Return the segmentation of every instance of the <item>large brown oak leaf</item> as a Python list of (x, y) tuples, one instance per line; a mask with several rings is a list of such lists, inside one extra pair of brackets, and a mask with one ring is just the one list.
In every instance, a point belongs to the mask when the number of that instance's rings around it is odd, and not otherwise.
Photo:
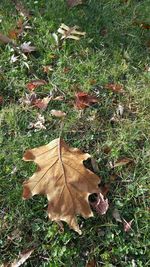
[(77, 223), (76, 215), (81, 215), (85, 218), (92, 217), (93, 215), (88, 200), (90, 194), (99, 192), (98, 184), (100, 183), (100, 177), (84, 167), (83, 162), (91, 156), (87, 153), (84, 153), (80, 150), (76, 148), (71, 148), (61, 139), (55, 139), (48, 144), (43, 146), (26, 151), (23, 158), (26, 161), (34, 161), (37, 165), (37, 169), (33, 176), (23, 183), (23, 198), (27, 199), (37, 194), (43, 194), (47, 195), (48, 201), (48, 215), (51, 220), (56, 222), (65, 221), (69, 226), (80, 234), (82, 233)]

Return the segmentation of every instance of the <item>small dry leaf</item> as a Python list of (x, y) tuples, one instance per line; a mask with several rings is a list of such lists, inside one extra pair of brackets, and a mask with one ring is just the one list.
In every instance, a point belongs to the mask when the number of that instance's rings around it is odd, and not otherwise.
[(41, 116), (41, 114), (38, 114), (37, 119), (38, 120), (34, 123), (31, 122), (28, 127), (28, 129), (35, 129), (35, 131), (39, 130), (37, 131), (44, 129), (45, 131), (46, 128), (44, 124), (45, 124), (45, 120), (44, 116)]
[(4, 98), (3, 100), (3, 96), (0, 96), (0, 105), (3, 104)]
[(95, 260), (93, 259), (91, 260), (90, 260), (87, 262), (85, 267), (97, 267), (97, 264)]
[(140, 25), (141, 28), (145, 29), (150, 30), (150, 24), (142, 23)]
[(111, 83), (110, 84), (106, 84), (105, 87), (107, 89), (109, 89), (113, 91), (114, 92), (123, 93), (124, 91), (123, 86), (119, 84)]
[(43, 66), (43, 72), (48, 73), (51, 71), (53, 71), (53, 69), (52, 65), (45, 65), (47, 66)]
[(104, 197), (102, 194), (103, 193), (99, 193), (97, 196), (97, 200), (95, 202), (91, 202), (92, 207), (96, 210), (98, 214), (102, 215), (106, 214), (107, 211), (109, 207), (108, 201), (107, 197), (105, 200)]
[(48, 144), (43, 146), (26, 151), (23, 158), (26, 161), (34, 161), (37, 165), (37, 169), (33, 176), (23, 183), (23, 198), (28, 199), (33, 196), (39, 194), (44, 194), (47, 196), (49, 204), (48, 205), (48, 215), (51, 220), (57, 222), (61, 221), (65, 221), (72, 228), (80, 234), (82, 233), (77, 223), (76, 215), (81, 215), (85, 218), (93, 216), (88, 200), (90, 194), (99, 192), (98, 184), (100, 183), (100, 178), (95, 174), (88, 169), (84, 168), (83, 161), (88, 159), (90, 155), (82, 152), (76, 148), (71, 148), (61, 139), (55, 139)]
[(23, 5), (22, 1), (14, 0), (12, 1), (15, 3), (15, 7), (18, 12), (19, 12), (21, 16), (28, 17), (26, 18), (30, 19), (30, 15), (28, 9)]
[(33, 92), (30, 94), (25, 94), (25, 96), (19, 99), (19, 101), (21, 104), (29, 106), (34, 104), (37, 99), (37, 95)]
[(132, 226), (133, 218), (132, 220), (128, 222), (124, 219), (123, 220), (124, 232), (128, 232), (132, 229), (131, 224)]
[(52, 99), (58, 101), (63, 101), (64, 100), (64, 96), (58, 96)]
[(52, 98), (50, 97), (45, 97), (42, 99), (37, 99), (33, 102), (33, 106), (37, 107), (38, 108), (44, 110), (47, 108), (48, 104)]
[(82, 4), (84, 2), (81, 0), (67, 0), (67, 3), (70, 8), (71, 8), (78, 5)]
[(13, 54), (10, 59), (10, 63), (14, 63), (18, 60), (19, 56), (16, 56)]
[(9, 38), (10, 37), (3, 35), (1, 32), (0, 35), (0, 41), (5, 44), (11, 44), (15, 46), (17, 45), (13, 42), (13, 40)]
[(121, 166), (126, 165), (134, 161), (132, 160), (134, 159), (128, 158), (123, 158), (118, 160), (113, 164), (112, 165), (111, 169), (112, 168), (113, 168)]
[(62, 23), (59, 29), (58, 30), (58, 34), (59, 32), (62, 36), (61, 39), (70, 39), (79, 40), (81, 36), (83, 36), (87, 33), (83, 32), (81, 32), (77, 30), (78, 28), (78, 26), (69, 27), (63, 23)]
[(44, 85), (48, 84), (47, 83), (45, 80), (37, 79), (38, 80), (33, 80), (30, 82), (26, 84), (27, 89), (31, 91), (32, 91), (38, 87)]
[(97, 103), (98, 101), (99, 100), (95, 97), (88, 94), (84, 92), (77, 92), (75, 95), (76, 99), (75, 100), (75, 107), (78, 109), (84, 109), (88, 107), (93, 104)]
[(30, 42), (24, 42), (20, 47), (24, 54), (25, 53), (30, 53), (36, 51), (36, 47), (29, 45), (32, 43)]
[(117, 208), (115, 208), (112, 213), (113, 218), (118, 222), (122, 222), (122, 220), (120, 216), (120, 214)]
[(18, 260), (16, 260), (12, 263), (11, 264), (10, 266), (13, 267), (18, 267), (22, 265), (31, 255), (33, 253), (34, 249), (31, 249), (25, 252), (21, 253)]
[(51, 110), (51, 115), (52, 115), (56, 117), (61, 117), (59, 118), (64, 117), (66, 116), (66, 113), (61, 111), (62, 110)]

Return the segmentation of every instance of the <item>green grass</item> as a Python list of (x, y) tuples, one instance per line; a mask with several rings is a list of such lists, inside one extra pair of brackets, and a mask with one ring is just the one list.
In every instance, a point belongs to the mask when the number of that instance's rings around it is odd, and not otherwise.
[[(26, 31), (25, 35), (18, 40), (18, 45), (28, 40), (37, 47), (37, 52), (29, 55), (26, 60), (22, 57), (14, 64), (10, 64), (10, 58), (13, 53), (10, 45), (0, 45), (0, 94), (4, 99), (0, 115), (0, 166), (0, 227), (0, 247), (1, 252), (0, 263), (11, 262), (24, 250), (35, 247), (35, 251), (23, 266), (53, 267), (70, 266), (84, 267), (87, 260), (94, 257), (99, 266), (118, 266), (133, 267), (133, 259), (138, 267), (150, 266), (149, 247), (149, 234), (148, 181), (150, 148), (149, 144), (150, 118), (149, 106), (150, 96), (150, 72), (144, 70), (146, 65), (150, 67), (149, 56), (150, 49), (146, 45), (150, 38), (149, 30), (144, 29), (134, 24), (134, 20), (143, 23), (150, 24), (150, 0), (141, 1), (97, 0), (87, 0), (86, 4), (71, 9), (67, 8), (65, 1), (61, 0), (49, 1), (44, 0), (36, 1), (28, 0), (23, 2), (33, 14), (30, 20), (31, 30)], [(60, 119), (51, 118), (50, 109), (60, 109), (67, 112), (62, 135), (67, 143), (90, 153), (96, 158), (100, 169), (98, 175), (102, 176), (102, 182), (107, 183), (112, 173), (109, 167), (109, 162), (124, 157), (134, 158), (134, 164), (117, 168), (116, 172), (119, 178), (112, 183), (108, 196), (110, 207), (107, 214), (103, 217), (96, 214), (94, 218), (88, 219), (79, 218), (79, 223), (82, 227), (83, 234), (80, 236), (71, 230), (65, 224), (65, 233), (60, 233), (57, 225), (48, 221), (46, 212), (47, 202), (46, 198), (39, 196), (25, 202), (21, 198), (23, 181), (29, 177), (35, 170), (34, 164), (22, 162), (22, 155), (26, 149), (46, 144), (59, 136), (60, 128)], [(49, 81), (48, 85), (37, 90), (38, 97), (46, 96), (56, 87), (59, 94), (65, 94), (65, 100), (61, 102), (50, 102), (47, 109), (39, 113), (45, 116), (47, 129), (36, 132), (27, 130), (29, 123), (35, 121), (38, 111), (31, 107), (23, 107), (18, 101), (27, 91), (25, 84), (34, 78), (45, 79)], [(66, 41), (60, 50), (56, 49), (50, 33), (56, 32), (62, 22), (70, 26), (79, 25), (82, 31), (86, 31), (86, 36), (78, 42), (70, 40)], [(1, 0), (0, 7), (0, 31), (6, 34), (16, 25), (19, 15), (11, 0)], [(81, 116), (73, 104), (75, 92), (82, 90), (93, 94), (97, 94), (100, 100), (99, 104), (86, 109)], [(129, 221), (134, 218), (132, 229), (128, 234), (123, 231), (123, 226), (115, 221), (111, 215), (114, 208), (118, 209), (122, 217)], [(125, 94), (116, 94), (103, 87), (109, 82), (122, 83), (125, 89)], [(122, 118), (112, 126), (110, 121), (120, 102), (124, 107), (124, 113)], [(53, 64), (54, 71), (48, 75), (42, 72), (42, 65)], [(112, 147), (109, 154), (103, 153), (106, 146)], [(104, 27), (109, 32), (103, 37), (101, 32)], [(66, 67), (71, 69), (68, 73), (63, 72)], [(95, 119), (89, 122), (89, 119), (95, 114)], [(55, 59), (51, 58), (52, 53), (56, 55)], [(28, 63), (29, 70), (26, 66), (24, 62)], [(93, 85), (91, 84), (93, 80), (97, 82)]]

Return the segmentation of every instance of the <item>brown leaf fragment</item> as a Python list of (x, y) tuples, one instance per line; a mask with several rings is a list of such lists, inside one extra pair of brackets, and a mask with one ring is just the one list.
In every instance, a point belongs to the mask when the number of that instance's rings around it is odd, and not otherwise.
[(113, 218), (118, 222), (122, 222), (122, 220), (120, 216), (119, 210), (116, 208), (115, 208), (112, 213)]
[(71, 8), (78, 5), (82, 4), (84, 2), (81, 0), (67, 0), (67, 3), (70, 8)]
[(0, 96), (0, 105), (3, 104), (4, 98), (3, 100), (3, 96)]
[(32, 91), (38, 87), (44, 85), (48, 84), (47, 83), (46, 81), (41, 79), (36, 79), (38, 80), (33, 80), (30, 82), (26, 84), (27, 89), (30, 91)]
[(20, 15), (28, 18), (29, 20), (30, 18), (29, 10), (23, 5), (22, 1), (14, 0), (13, 1), (15, 5), (16, 10), (20, 13)]
[(112, 165), (111, 169), (112, 168), (113, 168), (121, 166), (126, 165), (134, 161), (132, 160), (134, 159), (129, 158), (125, 157), (127, 158), (122, 158), (118, 160), (113, 164)]
[(37, 194), (45, 194), (48, 199), (48, 215), (51, 220), (56, 222), (63, 221), (67, 222), (69, 226), (80, 234), (82, 233), (77, 223), (76, 215), (80, 215), (86, 218), (93, 216), (93, 214), (88, 201), (88, 198), (90, 194), (99, 192), (98, 184), (100, 183), (100, 178), (95, 174), (88, 169), (84, 168), (83, 161), (88, 159), (90, 155), (82, 152), (76, 148), (71, 148), (61, 139), (55, 139), (48, 144), (43, 146), (26, 151), (23, 158), (26, 161), (34, 161), (37, 165), (37, 169), (33, 176), (23, 183), (23, 198), (27, 199)]
[(51, 99), (51, 97), (45, 97), (42, 99), (37, 99), (32, 103), (33, 105), (34, 106), (40, 109), (45, 110), (47, 107)]
[(8, 37), (9, 36), (3, 35), (1, 32), (0, 35), (0, 41), (5, 44), (11, 44), (15, 46), (17, 45), (13, 42), (13, 40)]
[(109, 89), (113, 91), (113, 92), (122, 93), (124, 92), (123, 86), (121, 84), (109, 83), (110, 84), (106, 84), (105, 87), (107, 89)]
[(84, 109), (88, 107), (93, 104), (97, 103), (98, 101), (99, 100), (95, 97), (88, 94), (84, 92), (77, 92), (75, 95), (76, 99), (75, 100), (75, 107), (78, 109)]
[(93, 258), (92, 260), (88, 260), (88, 262), (87, 262), (85, 267), (97, 267), (97, 264), (95, 260)]
[(52, 71), (53, 71), (53, 69), (52, 65), (45, 65), (47, 66), (43, 66), (43, 72), (48, 73)]
[(35, 249), (31, 249), (27, 251), (20, 254), (19, 259), (16, 260), (12, 263), (11, 263), (10, 267), (18, 267), (22, 265), (22, 264), (26, 262), (26, 260), (30, 257), (34, 250)]
[(123, 220), (124, 232), (128, 232), (132, 229), (131, 224), (132, 226), (133, 218), (132, 220), (128, 222), (124, 219)]
[(66, 116), (66, 113), (61, 111), (62, 110), (51, 110), (51, 115), (57, 117), (61, 118)]
[(97, 200), (95, 202), (91, 202), (92, 207), (96, 210), (98, 214), (102, 215), (106, 214), (107, 211), (109, 207), (108, 201), (107, 197), (105, 200), (104, 197), (102, 194), (103, 193), (99, 193), (97, 196)]
[(59, 33), (63, 36), (61, 37), (62, 41), (64, 39), (70, 39), (79, 40), (82, 35), (83, 37), (86, 33), (85, 32), (81, 32), (77, 30), (78, 28), (78, 26), (69, 27), (63, 23), (62, 23), (59, 28), (58, 30), (58, 34)]
[(140, 25), (141, 28), (145, 29), (150, 30), (150, 24), (142, 23)]

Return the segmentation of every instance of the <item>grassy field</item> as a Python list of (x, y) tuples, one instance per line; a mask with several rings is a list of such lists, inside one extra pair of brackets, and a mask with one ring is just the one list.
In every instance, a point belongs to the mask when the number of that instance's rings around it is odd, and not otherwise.
[[(18, 257), (19, 253), (34, 247), (34, 252), (23, 266), (60, 267), (84, 267), (87, 260), (94, 258), (99, 266), (116, 267), (145, 267), (150, 265), (149, 248), (149, 232), (148, 181), (150, 149), (148, 137), (150, 130), (150, 112), (149, 108), (150, 98), (150, 31), (146, 25), (150, 25), (150, 0), (141, 1), (135, 0), (87, 0), (85, 4), (69, 9), (65, 0), (41, 0), (37, 1), (29, 0), (23, 0), (24, 4), (32, 14), (28, 23), (32, 29), (26, 29), (22, 36), (17, 38), (18, 45), (30, 41), (38, 50), (26, 56), (20, 55), (16, 62), (10, 63), (11, 56), (15, 53), (11, 44), (0, 44), (0, 95), (3, 99), (0, 108), (0, 207), (0, 264), (11, 262)], [(23, 153), (27, 149), (46, 144), (59, 136), (61, 120), (50, 115), (52, 109), (62, 110), (67, 113), (62, 132), (62, 136), (69, 145), (79, 148), (93, 155), (97, 161), (99, 168), (98, 175), (102, 177), (102, 183), (107, 184), (111, 178), (111, 186), (107, 195), (110, 206), (106, 215), (101, 216), (95, 213), (95, 217), (85, 220), (79, 216), (78, 220), (83, 232), (80, 236), (65, 225), (65, 233), (60, 233), (58, 225), (49, 221), (46, 214), (47, 202), (46, 197), (38, 196), (26, 201), (22, 201), (22, 183), (35, 171), (35, 164), (22, 162)], [(20, 101), (28, 91), (25, 84), (35, 79), (45, 79), (49, 84), (36, 90), (38, 97), (44, 97), (53, 92), (56, 96), (63, 95), (64, 101), (50, 101), (46, 110), (42, 111), (30, 106), (22, 105)], [(12, 0), (1, 0), (0, 7), (0, 32), (6, 35), (15, 27), (20, 16)], [(56, 46), (51, 33), (56, 33), (61, 23), (71, 26), (77, 25), (87, 34), (79, 41), (67, 39), (59, 50)], [(83, 91), (98, 97), (99, 103), (86, 109), (81, 112), (74, 107), (75, 92)], [(123, 225), (115, 220), (112, 215), (114, 209), (118, 209), (121, 217), (128, 221), (133, 219), (132, 230), (127, 233), (123, 231)], [(28, 129), (29, 122), (35, 122), (38, 113), (44, 115), (46, 129), (38, 131)], [(110, 163), (124, 157), (133, 158), (133, 164), (117, 167), (113, 171), (110, 167)], [(110, 83), (121, 84), (124, 89), (124, 93), (117, 93), (105, 88), (105, 85)], [(53, 65), (53, 72), (43, 73), (43, 65)], [(116, 115), (119, 105), (125, 108), (122, 116)]]

